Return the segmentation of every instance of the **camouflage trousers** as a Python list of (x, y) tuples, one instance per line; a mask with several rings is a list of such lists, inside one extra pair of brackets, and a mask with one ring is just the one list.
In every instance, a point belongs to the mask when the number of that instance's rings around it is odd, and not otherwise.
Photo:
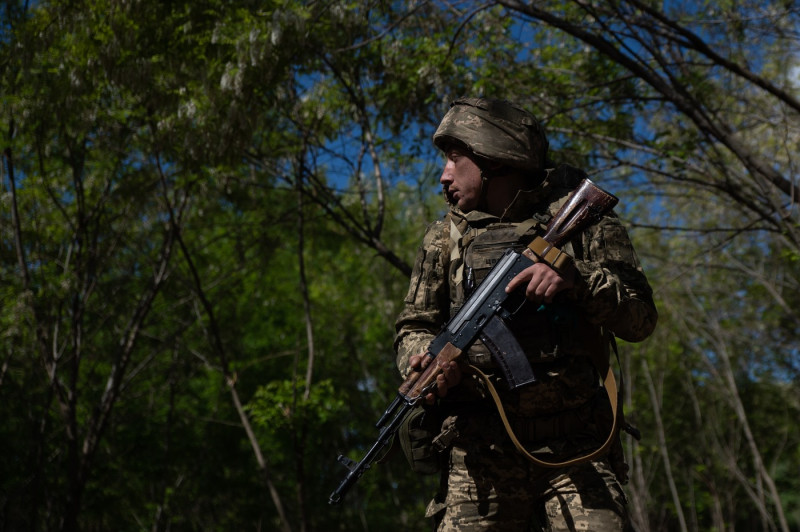
[(440, 532), (473, 532), (604, 531), (628, 531), (629, 527), (625, 496), (607, 461), (588, 462), (565, 469), (544, 470), (536, 467), (510, 447), (467, 446), (450, 449), (449, 470), (443, 472), (443, 492), (428, 507), (427, 516), (434, 518), (434, 529)]

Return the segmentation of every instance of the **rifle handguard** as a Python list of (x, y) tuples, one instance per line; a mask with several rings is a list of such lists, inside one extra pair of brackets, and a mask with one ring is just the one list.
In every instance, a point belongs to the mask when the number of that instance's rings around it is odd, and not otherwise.
[(535, 262), (543, 262), (552, 268), (563, 277), (567, 278), (572, 275), (574, 268), (574, 260), (569, 254), (554, 246), (538, 235), (528, 246), (522, 253)]

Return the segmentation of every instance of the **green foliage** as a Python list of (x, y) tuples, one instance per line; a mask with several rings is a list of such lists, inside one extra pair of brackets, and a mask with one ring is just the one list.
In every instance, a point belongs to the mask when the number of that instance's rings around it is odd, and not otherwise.
[[(418, 478), (397, 456), (367, 472), (342, 506), (328, 507), (326, 498), (345, 473), (335, 455), (360, 456), (376, 438), (374, 424), (399, 386), (392, 349), (394, 322), (407, 288), (406, 272), (427, 223), (443, 214), (437, 193), (438, 157), (429, 140), (439, 116), (456, 96), (483, 94), (516, 100), (536, 113), (548, 127), (553, 159), (587, 167), (622, 198), (623, 219), (666, 230), (631, 229), (660, 305), (661, 323), (651, 341), (622, 348), (629, 367), (630, 416), (646, 437), (635, 449), (629, 500), (644, 507), (642, 529), (676, 528), (681, 510), (693, 528), (778, 529), (775, 505), (762, 487), (773, 479), (790, 528), (798, 527), (798, 360), (797, 208), (751, 165), (762, 156), (781, 175), (795, 175), (796, 113), (790, 102), (727, 70), (683, 39), (665, 40), (675, 29), (631, 3), (544, 2), (547, 14), (602, 37), (669, 83), (680, 99), (563, 29), (501, 6), (477, 9), (472, 3), (137, 1), (56, 1), (5, 3), (0, 30), (0, 144), (13, 155), (14, 183), (4, 168), (0, 198), (0, 453), (0, 519), (9, 530), (233, 530), (417, 530), (425, 528), (424, 507), (438, 487), (436, 477)], [(669, 3), (665, 12), (732, 60), (783, 87), (793, 67), (795, 13), (779, 2), (763, 6), (725, 2), (702, 7)], [(679, 500), (673, 504), (662, 454), (666, 446)], [(700, 124), (691, 107), (723, 127)], [(656, 412), (662, 420), (665, 444), (660, 444)], [(266, 457), (263, 469), (255, 459), (254, 446)], [(233, 394), (246, 406), (243, 419)], [(254, 441), (242, 427), (251, 422)]]
[[(316, 382), (306, 397), (304, 383), (296, 381), (272, 381), (257, 389), (249, 403), (247, 409), (254, 424), (264, 432), (265, 449), (271, 457), (272, 463), (282, 463), (286, 458), (277, 445), (278, 441), (287, 439), (304, 428), (313, 426), (317, 434), (324, 434), (339, 423), (346, 413), (345, 405), (335, 392), (333, 383), (329, 379)], [(324, 443), (322, 439), (317, 443)]]

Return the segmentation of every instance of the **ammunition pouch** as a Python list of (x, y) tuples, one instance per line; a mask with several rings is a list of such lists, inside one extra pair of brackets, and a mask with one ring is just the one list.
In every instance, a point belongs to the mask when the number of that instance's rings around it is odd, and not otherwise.
[(576, 408), (549, 416), (527, 417), (510, 417), (510, 423), (514, 432), (522, 442), (539, 442), (551, 439), (572, 437), (586, 431), (588, 426), (593, 422), (592, 417), (594, 409), (593, 401)]
[(434, 444), (434, 439), (441, 434), (442, 422), (438, 407), (424, 406), (418, 405), (411, 410), (398, 430), (397, 435), (404, 455), (412, 470), (421, 474), (432, 474), (440, 471), (440, 450), (438, 446)]

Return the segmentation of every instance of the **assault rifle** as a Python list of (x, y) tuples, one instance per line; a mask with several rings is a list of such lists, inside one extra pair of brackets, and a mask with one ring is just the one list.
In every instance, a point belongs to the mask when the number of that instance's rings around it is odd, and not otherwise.
[(432, 359), (425, 369), (412, 372), (401, 385), (395, 398), (375, 425), (380, 430), (378, 438), (362, 459), (356, 462), (342, 455), (337, 458), (350, 471), (330, 496), (329, 504), (337, 504), (377, 458), (381, 450), (390, 442), (408, 414), (426, 395), (435, 389), (436, 378), (446, 364), (457, 359), (480, 337), (503, 344), (503, 349), (491, 349), (494, 361), (502, 372), (509, 387), (515, 389), (535, 381), (533, 371), (524, 353), (516, 342), (503, 342), (502, 338), (513, 338), (506, 324), (519, 310), (526, 300), (523, 289), (507, 294), (504, 289), (514, 277), (535, 262), (543, 261), (561, 273), (572, 267), (571, 258), (558, 248), (588, 227), (594, 224), (619, 201), (616, 197), (602, 190), (589, 180), (584, 179), (549, 223), (544, 235), (537, 237), (520, 253), (512, 249), (508, 249), (470, 296), (458, 312), (433, 339), (425, 354)]

